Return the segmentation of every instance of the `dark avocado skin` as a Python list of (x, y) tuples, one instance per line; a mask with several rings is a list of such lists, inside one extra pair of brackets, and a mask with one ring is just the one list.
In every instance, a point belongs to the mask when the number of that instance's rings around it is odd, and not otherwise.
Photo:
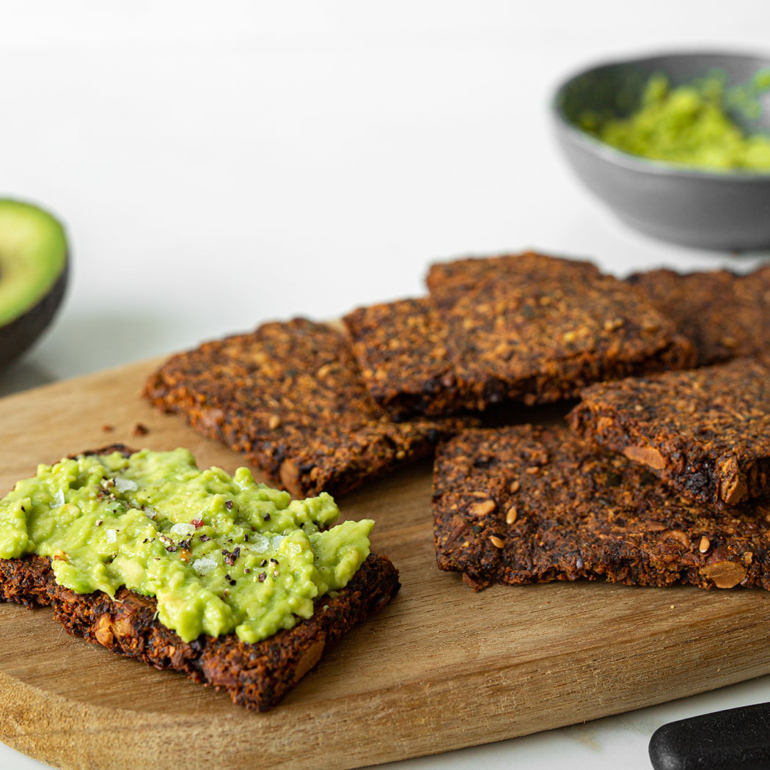
[(31, 346), (50, 323), (63, 299), (68, 283), (70, 258), (67, 254), (63, 269), (48, 293), (39, 300), (37, 304), (5, 326), (0, 327), (0, 370), (5, 368)]

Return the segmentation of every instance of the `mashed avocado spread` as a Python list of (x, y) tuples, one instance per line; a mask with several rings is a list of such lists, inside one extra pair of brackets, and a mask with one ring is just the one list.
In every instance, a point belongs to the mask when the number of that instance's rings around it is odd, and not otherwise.
[(662, 74), (653, 75), (646, 83), (639, 108), (628, 117), (601, 116), (594, 112), (584, 112), (579, 119), (580, 127), (612, 146), (625, 152), (651, 159), (715, 171), (770, 171), (770, 136), (759, 134), (746, 135), (732, 119), (725, 108), (739, 110), (748, 117), (757, 117), (760, 106), (756, 96), (770, 88), (770, 72), (762, 70), (747, 84), (726, 89), (724, 78), (715, 74), (690, 84), (672, 88), (667, 77)]
[(289, 494), (257, 483), (248, 468), (239, 468), (232, 477), (217, 467), (199, 471), (189, 450), (179, 449), (168, 452), (140, 451), (126, 458), (122, 453), (66, 459), (52, 466), (40, 465), (35, 476), (17, 483), (13, 491), (0, 501), (0, 558), (11, 559), (34, 553), (51, 559), (56, 582), (81, 594), (101, 590), (113, 597), (120, 586), (157, 599), (158, 619), (188, 643), (203, 633), (215, 636), (234, 631), (242, 641), (254, 643), (313, 614), (313, 599), (345, 586), (369, 554), (369, 535), (374, 521), (345, 522), (325, 530), (340, 514), (330, 495), (291, 501)]

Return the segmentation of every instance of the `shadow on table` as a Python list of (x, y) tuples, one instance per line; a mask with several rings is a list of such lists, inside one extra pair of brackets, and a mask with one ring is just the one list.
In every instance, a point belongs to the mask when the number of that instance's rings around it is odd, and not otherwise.
[(30, 351), (7, 369), (0, 372), (0, 397), (72, 377), (79, 376), (179, 350), (195, 346), (208, 332), (194, 327), (169, 313), (151, 313), (137, 307), (137, 312), (92, 312), (64, 314)]
[(57, 378), (43, 366), (34, 361), (26, 361), (22, 360), (14, 364), (7, 370), (0, 373), (0, 397), (37, 387), (53, 382)]

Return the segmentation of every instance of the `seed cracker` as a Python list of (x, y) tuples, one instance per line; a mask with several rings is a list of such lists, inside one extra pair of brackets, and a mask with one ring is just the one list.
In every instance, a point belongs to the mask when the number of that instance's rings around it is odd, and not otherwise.
[(646, 466), (685, 495), (705, 504), (735, 504), (770, 492), (770, 370), (750, 359), (738, 359), (730, 363), (686, 372), (675, 372), (594, 385), (582, 392), (583, 401), (570, 414), (570, 424), (579, 434)]
[(432, 265), (428, 277), (430, 298), (440, 320), (448, 328), (447, 345), (460, 388), (470, 389), (480, 408), (511, 398), (528, 404), (545, 403), (576, 396), (588, 383), (670, 369), (685, 369), (695, 364), (695, 352), (691, 343), (676, 333), (673, 322), (652, 307), (637, 288), (600, 272), (594, 264), (528, 253), (522, 255), (460, 260)]
[[(265, 711), (275, 706), (319, 661), (325, 652), (351, 630), (388, 604), (400, 589), (399, 572), (388, 558), (371, 552), (344, 588), (316, 599), (313, 615), (256, 643), (243, 642), (233, 633), (215, 637), (203, 635), (188, 643), (158, 620), (156, 598), (141, 595), (122, 587), (113, 598), (101, 591), (81, 595), (56, 583), (50, 558), (32, 554), (16, 559), (0, 559), (0, 602), (13, 602), (31, 608), (51, 605), (54, 617), (67, 633), (85, 638), (118, 654), (140, 660), (158, 669), (177, 671), (202, 684), (226, 691), (234, 703), (251, 710)], [(121, 444), (114, 444), (82, 453), (104, 455), (117, 451), (127, 456), (137, 451)]]
[(681, 333), (693, 341), (698, 351), (698, 365), (710, 365), (743, 356), (770, 356), (770, 266), (766, 266), (744, 276), (725, 270), (681, 274), (666, 268), (632, 275), (628, 280), (644, 291), (651, 304), (672, 319)]
[(245, 455), (273, 481), (297, 496), (313, 495), (323, 490), (338, 495), (403, 463), (430, 454), (438, 440), (469, 424), (467, 419), (421, 420), (396, 424), (370, 397), (343, 334), (330, 327), (301, 318), (284, 323), (274, 322), (262, 325), (254, 332), (207, 343), (194, 350), (174, 356), (149, 378), (143, 394), (156, 406), (168, 412), (182, 412), (195, 429)]
[(49, 559), (35, 556), (0, 561), (0, 602), (15, 602), (31, 608), (48, 605), (53, 607), (54, 617), (68, 633), (83, 637), (116, 653), (140, 660), (156, 668), (177, 671), (200, 683), (226, 691), (234, 703), (251, 710), (265, 711), (275, 706), (319, 660), (323, 653), (357, 625), (386, 605), (399, 589), (398, 572), (387, 558), (370, 554), (348, 584), (333, 596), (326, 595), (316, 600), (314, 614), (308, 619), (301, 619), (291, 630), (282, 630), (265, 640), (252, 644), (240, 641), (233, 633), (219, 637), (202, 636), (188, 643), (158, 621), (155, 600), (121, 588), (113, 598), (102, 592), (80, 594), (55, 583)]
[(438, 322), (427, 298), (417, 298), (359, 308), (344, 317), (351, 345), (371, 395), (395, 420), (402, 420), (416, 415), (431, 416), (444, 416), (471, 406), (457, 383), (447, 351), (444, 326)]
[(642, 466), (581, 439), (563, 425), (547, 428), (528, 425), (496, 429), (469, 429), (442, 445), (437, 453), (434, 477), (434, 535), (439, 568), (464, 573), (464, 581), (478, 589), (495, 582), (517, 585), (557, 580), (600, 579), (632, 585), (659, 586), (687, 583), (706, 588), (757, 585), (770, 591), (770, 502), (766, 498), (717, 511), (685, 499)]

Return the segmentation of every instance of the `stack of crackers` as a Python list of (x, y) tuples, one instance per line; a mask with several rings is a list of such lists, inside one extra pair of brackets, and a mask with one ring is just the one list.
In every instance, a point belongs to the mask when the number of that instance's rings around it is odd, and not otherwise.
[(756, 584), (770, 590), (770, 417), (770, 371), (750, 360), (741, 359), (726, 365), (599, 384), (585, 389), (582, 402), (569, 414), (569, 424), (467, 431), (440, 447), (435, 467), (434, 520), (437, 555), (440, 568), (461, 571), (468, 584), (478, 589), (492, 582), (519, 584), (584, 578), (651, 586), (689, 583), (706, 588)]
[[(344, 492), (372, 477), (438, 449), (435, 465), (434, 516), (438, 566), (461, 572), (471, 586), (601, 578), (632, 584), (661, 586), (681, 581), (701, 586), (770, 585), (768, 553), (770, 518), (770, 374), (760, 361), (770, 347), (770, 266), (743, 277), (725, 271), (684, 275), (661, 269), (620, 281), (589, 263), (529, 253), (435, 264), (428, 274), (429, 296), (357, 309), (344, 318), (344, 331), (302, 319), (265, 324), (252, 333), (210, 343), (170, 359), (148, 382), (145, 393), (162, 410), (184, 412), (193, 427), (241, 452), (273, 480), (298, 495)], [(516, 421), (526, 420), (532, 405), (581, 398), (565, 423), (484, 429), (477, 427), (481, 413), (498, 403), (517, 404)]]

